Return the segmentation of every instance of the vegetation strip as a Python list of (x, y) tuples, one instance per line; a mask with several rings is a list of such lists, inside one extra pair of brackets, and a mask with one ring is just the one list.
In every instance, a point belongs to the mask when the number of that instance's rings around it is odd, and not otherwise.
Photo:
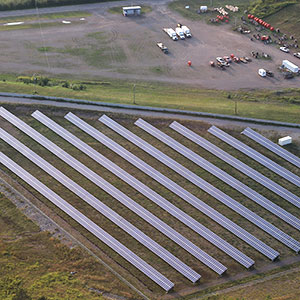
[(261, 124), (281, 126), (288, 127), (296, 128), (300, 128), (300, 124), (268, 120), (259, 119), (242, 117), (226, 115), (222, 114), (215, 114), (211, 113), (199, 112), (184, 110), (164, 108), (151, 107), (112, 103), (102, 102), (98, 102), (80, 99), (75, 99), (58, 97), (23, 94), (9, 93), (0, 93), (0, 97), (10, 97), (30, 99), (37, 100), (49, 100), (59, 102), (73, 103), (91, 105), (109, 107), (116, 108), (137, 110), (146, 111), (150, 111), (168, 113), (195, 116), (212, 118), (223, 119)]

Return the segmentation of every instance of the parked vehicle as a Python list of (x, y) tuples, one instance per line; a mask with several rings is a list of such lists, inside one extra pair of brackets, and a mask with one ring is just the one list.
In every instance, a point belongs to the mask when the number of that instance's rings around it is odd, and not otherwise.
[(296, 53), (293, 53), (294, 56), (300, 59), (300, 52)]
[(266, 77), (267, 75), (266, 70), (264, 69), (260, 69), (259, 68), (258, 73), (261, 77)]
[(178, 38), (175, 31), (171, 28), (163, 28), (163, 31), (167, 33), (170, 38), (174, 41), (177, 41), (178, 39)]
[(229, 67), (229, 63), (225, 61), (222, 57), (217, 57), (216, 60), (217, 62), (224, 66)]
[(240, 59), (238, 57), (234, 56), (233, 59), (234, 62), (239, 63), (240, 63)]
[(192, 35), (189, 28), (188, 27), (183, 25), (184, 26), (181, 26), (182, 29), (184, 33), (187, 38), (191, 38), (192, 36)]
[(223, 58), (227, 63), (231, 63), (232, 61), (231, 57), (229, 56), (224, 56)]
[(285, 47), (280, 47), (279, 49), (284, 52), (287, 53), (291, 52), (290, 51), (289, 48)]
[(290, 79), (294, 78), (294, 76), (292, 72), (285, 72), (283, 73), (284, 79)]
[(293, 73), (298, 73), (299, 71), (299, 67), (291, 62), (287, 60), (283, 60), (282, 62), (282, 66), (288, 70)]
[(166, 54), (168, 53), (168, 49), (163, 43), (159, 42), (158, 41), (157, 45), (162, 51), (163, 52)]
[(242, 63), (246, 64), (249, 62), (243, 57), (241, 57), (239, 58)]
[(266, 70), (266, 76), (270, 77), (274, 77), (274, 73), (268, 70)]
[(182, 28), (178, 27), (176, 27), (175, 31), (178, 36), (181, 40), (184, 40), (185, 38), (184, 32)]
[(244, 57), (247, 62), (252, 62), (252, 59), (248, 57), (244, 56), (246, 57)]

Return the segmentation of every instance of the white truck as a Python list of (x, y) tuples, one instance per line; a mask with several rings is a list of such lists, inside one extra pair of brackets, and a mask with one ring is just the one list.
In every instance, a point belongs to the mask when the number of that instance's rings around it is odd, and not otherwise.
[(182, 27), (181, 25), (181, 28), (183, 31), (186, 37), (188, 38), (192, 37), (190, 30), (187, 26), (183, 25)]
[(299, 67), (291, 62), (287, 60), (283, 60), (282, 62), (282, 66), (287, 69), (293, 73), (298, 73), (299, 71)]
[(184, 40), (185, 39), (184, 30), (183, 32), (182, 28), (178, 27), (176, 27), (175, 31), (178, 36), (181, 40)]
[(178, 38), (175, 31), (171, 28), (163, 28), (163, 31), (166, 32), (173, 41), (177, 41), (178, 39)]

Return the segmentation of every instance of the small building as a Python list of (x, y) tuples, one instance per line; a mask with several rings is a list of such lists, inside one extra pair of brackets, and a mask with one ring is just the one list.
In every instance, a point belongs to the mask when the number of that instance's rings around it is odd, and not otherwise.
[(123, 15), (126, 16), (131, 16), (140, 15), (141, 13), (141, 6), (132, 6), (128, 7), (124, 7), (122, 8), (123, 10)]

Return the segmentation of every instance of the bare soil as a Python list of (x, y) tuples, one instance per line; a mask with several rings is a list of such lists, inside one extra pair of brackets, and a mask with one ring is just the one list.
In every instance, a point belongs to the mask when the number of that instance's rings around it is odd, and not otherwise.
[[(120, 14), (112, 14), (107, 11), (108, 4), (99, 5), (93, 11), (93, 15), (80, 22), (78, 18), (71, 20), (71, 24), (62, 25), (61, 20), (55, 20), (59, 26), (42, 26), (42, 32), (39, 28), (18, 30), (0, 31), (1, 42), (0, 47), (0, 73), (31, 74), (35, 73), (82, 78), (102, 78), (137, 79), (196, 85), (200, 87), (212, 89), (250, 89), (254, 88), (269, 89), (288, 87), (299, 87), (300, 77), (285, 81), (277, 69), (283, 59), (288, 59), (296, 64), (300, 61), (290, 54), (286, 54), (278, 50), (275, 46), (265, 45), (258, 41), (251, 41), (249, 36), (233, 32), (230, 25), (212, 25), (199, 21), (190, 21), (169, 10), (164, 2), (155, 1), (147, 4), (152, 6), (152, 12), (139, 17), (124, 17)], [(265, 52), (271, 55), (272, 60), (255, 60), (248, 64), (233, 64), (225, 70), (210, 67), (208, 62), (219, 56), (229, 55), (233, 53), (237, 56), (249, 56), (252, 50), (259, 52)], [(174, 42), (163, 32), (162, 27), (175, 27), (178, 22), (183, 23), (190, 27), (193, 35), (191, 39)], [(275, 72), (275, 78), (262, 78), (257, 75), (258, 68), (264, 68)], [(163, 54), (155, 44), (160, 41), (165, 43), (171, 52), (167, 55)], [(49, 47), (46, 52), (37, 50), (44, 46)], [(193, 63), (190, 68), (187, 64), (189, 59)]]

